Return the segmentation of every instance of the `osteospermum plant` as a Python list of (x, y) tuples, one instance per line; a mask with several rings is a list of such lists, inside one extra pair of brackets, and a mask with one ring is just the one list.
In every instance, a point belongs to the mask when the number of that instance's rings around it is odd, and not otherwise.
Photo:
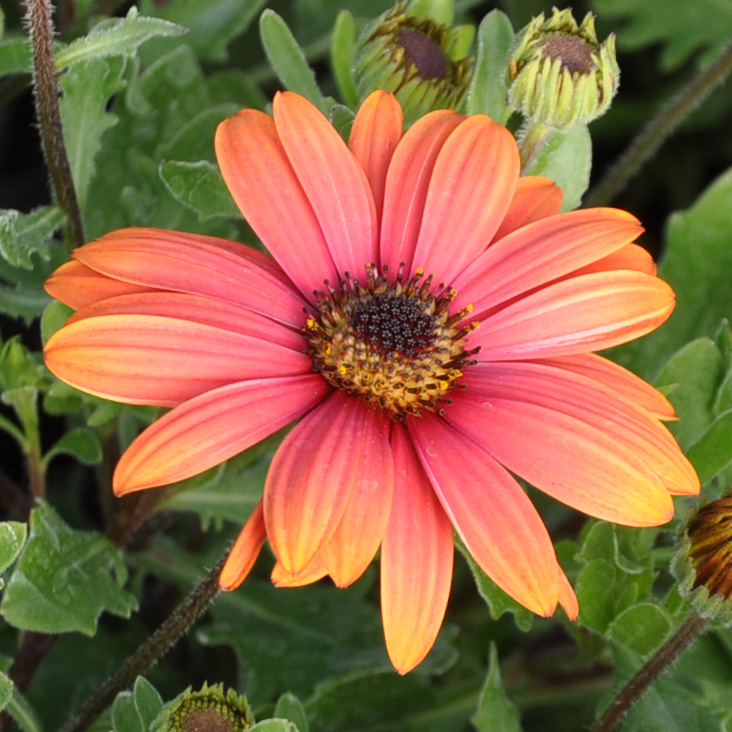
[[(112, 7), (68, 0), (54, 16), (46, 0), (28, 0), (25, 25), (9, 13), (0, 59), (8, 93), (31, 82), (53, 203), (32, 210), (0, 212), (0, 309), (23, 320), (23, 333), (3, 329), (0, 351), (1, 426), (18, 450), (0, 474), (0, 496), (10, 519), (0, 525), (0, 567), (6, 574), (1, 609), (14, 659), (0, 676), (0, 700), (23, 730), (60, 729), (309, 731), (391, 729), (582, 730), (651, 729), (672, 718), (684, 729), (724, 729), (731, 701), (721, 672), (699, 683), (699, 668), (726, 669), (721, 614), (703, 609), (728, 593), (728, 499), (716, 501), (730, 477), (732, 335), (725, 320), (732, 188), (724, 175), (690, 210), (671, 218), (661, 256), (655, 229), (660, 203), (651, 217), (631, 195), (619, 205), (613, 195), (694, 104), (725, 75), (732, 61), (725, 50), (643, 132), (611, 174), (587, 194), (593, 150), (630, 131), (617, 81), (625, 46), (602, 19), (550, 7), (515, 33), (511, 17), (478, 4), (431, 0), (331, 7), (309, 0), (233, 8), (227, 1), (142, 3), (123, 17)], [(614, 125), (587, 127), (617, 105)], [(706, 631), (705, 639), (669, 673), (665, 670)], [(261, 52), (247, 40), (259, 31)]]

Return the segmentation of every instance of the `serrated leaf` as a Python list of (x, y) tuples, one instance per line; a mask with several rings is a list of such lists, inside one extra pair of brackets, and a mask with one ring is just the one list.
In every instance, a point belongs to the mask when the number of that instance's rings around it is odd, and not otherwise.
[(287, 692), (278, 699), (274, 712), (274, 717), (289, 720), (295, 727), (297, 732), (309, 732), (309, 727), (304, 707), (301, 701), (294, 694)]
[(552, 132), (535, 159), (523, 174), (530, 175), (539, 175), (548, 177), (561, 187), (564, 195), (561, 210), (566, 211), (573, 210), (579, 206), (583, 195), (588, 188), (592, 163), (592, 143), (587, 125), (579, 125), (566, 132)]
[(163, 709), (163, 701), (156, 689), (143, 676), (138, 676), (136, 680), (132, 691), (121, 692), (116, 698), (112, 710), (112, 720), (114, 732), (148, 732), (153, 722)]
[(470, 719), (477, 732), (521, 732), (522, 729), (518, 712), (515, 706), (508, 698), (502, 684), (497, 650), (495, 644), (491, 642), (489, 658), (489, 668), (480, 696), (477, 710)]
[(496, 8), (485, 16), (478, 29), (478, 47), (476, 61), (467, 95), (467, 114), (486, 114), (501, 124), (505, 124), (513, 112), (507, 104), (507, 89), (505, 81), (508, 57), (514, 34), (511, 23), (507, 15)]
[(125, 18), (110, 18), (95, 25), (89, 33), (75, 41), (56, 54), (54, 61), (58, 70), (88, 60), (120, 55), (125, 56), (133, 55), (141, 44), (154, 37), (178, 36), (188, 32), (183, 26), (158, 18), (139, 15), (134, 5)]
[(29, 39), (26, 37), (7, 39), (0, 43), (0, 77), (17, 73), (30, 73), (32, 68), (32, 54)]
[(315, 74), (308, 64), (305, 55), (284, 20), (274, 11), (267, 9), (261, 15), (259, 24), (261, 40), (269, 62), (277, 76), (286, 88), (303, 96), (315, 105), (323, 114), (327, 113), (325, 101), (316, 81)]
[(48, 465), (52, 458), (62, 454), (71, 455), (84, 465), (96, 465), (102, 460), (102, 448), (98, 436), (91, 430), (84, 427), (78, 427), (68, 431), (59, 439), (43, 457), (43, 465)]
[(354, 52), (357, 36), (356, 25), (352, 14), (347, 10), (341, 10), (337, 16), (332, 35), (330, 61), (335, 80), (345, 104), (354, 109), (359, 105), (360, 97), (352, 75), (352, 69), (354, 61)]
[(12, 563), (17, 557), (24, 545), (27, 537), (27, 527), (25, 523), (10, 521), (0, 523), (0, 573), (4, 572)]
[(104, 611), (127, 618), (137, 606), (137, 599), (123, 588), (126, 577), (126, 569), (117, 547), (100, 534), (75, 530), (69, 527), (48, 504), (42, 503), (31, 512), (29, 538), (9, 582), (0, 608), (0, 612), (11, 625), (20, 629), (51, 633), (78, 631), (90, 636), (95, 633), (98, 617)]
[(56, 206), (46, 206), (37, 209), (27, 215), (14, 210), (7, 210), (0, 212), (0, 254), (11, 266), (31, 270), (33, 266), (32, 258), (34, 254), (44, 259), (48, 259), (50, 255), (47, 244), (47, 240), (65, 221), (65, 214)]

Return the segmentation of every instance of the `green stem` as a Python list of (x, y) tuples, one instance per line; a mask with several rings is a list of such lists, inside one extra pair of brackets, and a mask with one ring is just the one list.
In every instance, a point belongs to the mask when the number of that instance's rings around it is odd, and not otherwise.
[(33, 81), (36, 112), (38, 118), (42, 145), (57, 201), (66, 214), (69, 237), (72, 246), (79, 246), (85, 242), (82, 220), (64, 140), (63, 128), (58, 100), (59, 91), (54, 63), (52, 9), (49, 0), (26, 0), (27, 18), (33, 54)]
[(732, 69), (732, 44), (724, 49), (711, 65), (694, 76), (684, 88), (664, 106), (656, 116), (644, 127), (601, 180), (587, 195), (584, 202), (584, 207), (605, 205), (614, 199), (625, 187), (629, 181), (645, 164), (662, 144), (680, 125), (699, 104), (706, 99), (716, 86), (723, 82)]
[(671, 637), (667, 639), (664, 643), (623, 688), (611, 702), (601, 717), (595, 723), (589, 732), (613, 732), (618, 729), (623, 720), (633, 706), (652, 685), (706, 629), (709, 621), (692, 611), (683, 623)]
[(551, 129), (545, 125), (539, 123), (527, 124), (528, 125), (519, 132), (518, 143), (520, 153), (522, 174), (525, 174), (534, 161), (546, 141)]
[(186, 632), (189, 628), (204, 612), (219, 590), (218, 581), (221, 570), (226, 559), (226, 554), (217, 563), (156, 631), (124, 663), (113, 676), (108, 679), (96, 693), (87, 700), (77, 714), (61, 728), (60, 732), (81, 732), (89, 727), (113, 701), (118, 693), (129, 687), (139, 675), (143, 674), (163, 656)]

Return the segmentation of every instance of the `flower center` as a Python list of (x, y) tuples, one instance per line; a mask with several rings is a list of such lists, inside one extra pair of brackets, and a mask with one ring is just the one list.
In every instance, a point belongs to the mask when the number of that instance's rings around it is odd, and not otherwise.
[(317, 314), (309, 314), (304, 328), (314, 368), (333, 386), (354, 395), (383, 410), (393, 419), (403, 420), (409, 415), (417, 416), (424, 409), (441, 414), (450, 401), (447, 397), (476, 350), (466, 350), (466, 336), (476, 325), (460, 326), (460, 321), (471, 311), (470, 307), (451, 315), (449, 306), (457, 293), (441, 284), (436, 293), (431, 293), (432, 276), (425, 278), (422, 269), (404, 283), (401, 269), (394, 281), (388, 279), (386, 266), (381, 274), (372, 265), (367, 267), (367, 282), (364, 287), (347, 273), (338, 291), (326, 282), (326, 290), (317, 292)]

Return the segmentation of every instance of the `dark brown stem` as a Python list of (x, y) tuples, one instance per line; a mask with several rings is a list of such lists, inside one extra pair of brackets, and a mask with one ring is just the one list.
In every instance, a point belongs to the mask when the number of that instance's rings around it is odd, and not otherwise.
[(674, 634), (669, 638), (664, 643), (615, 697), (603, 714), (594, 724), (589, 732), (613, 732), (618, 729), (624, 718), (641, 697), (653, 684), (701, 634), (707, 627), (709, 620), (692, 612)]
[(52, 10), (49, 0), (26, 0), (27, 19), (33, 53), (33, 81), (36, 112), (39, 123), (43, 151), (50, 174), (53, 187), (59, 205), (67, 215), (67, 224), (70, 241), (73, 246), (79, 246), (84, 243), (84, 234), (81, 214), (76, 194), (65, 144), (58, 99), (59, 91), (54, 62)]
[(89, 698), (78, 713), (61, 728), (60, 732), (81, 732), (94, 722), (97, 718), (113, 701), (118, 693), (129, 687), (139, 675), (143, 674), (163, 656), (177, 640), (182, 637), (194, 621), (200, 617), (219, 590), (218, 583), (220, 573), (226, 558), (225, 555), (202, 581), (175, 610), (158, 629), (133, 655), (129, 657), (118, 671), (106, 681), (99, 691)]

